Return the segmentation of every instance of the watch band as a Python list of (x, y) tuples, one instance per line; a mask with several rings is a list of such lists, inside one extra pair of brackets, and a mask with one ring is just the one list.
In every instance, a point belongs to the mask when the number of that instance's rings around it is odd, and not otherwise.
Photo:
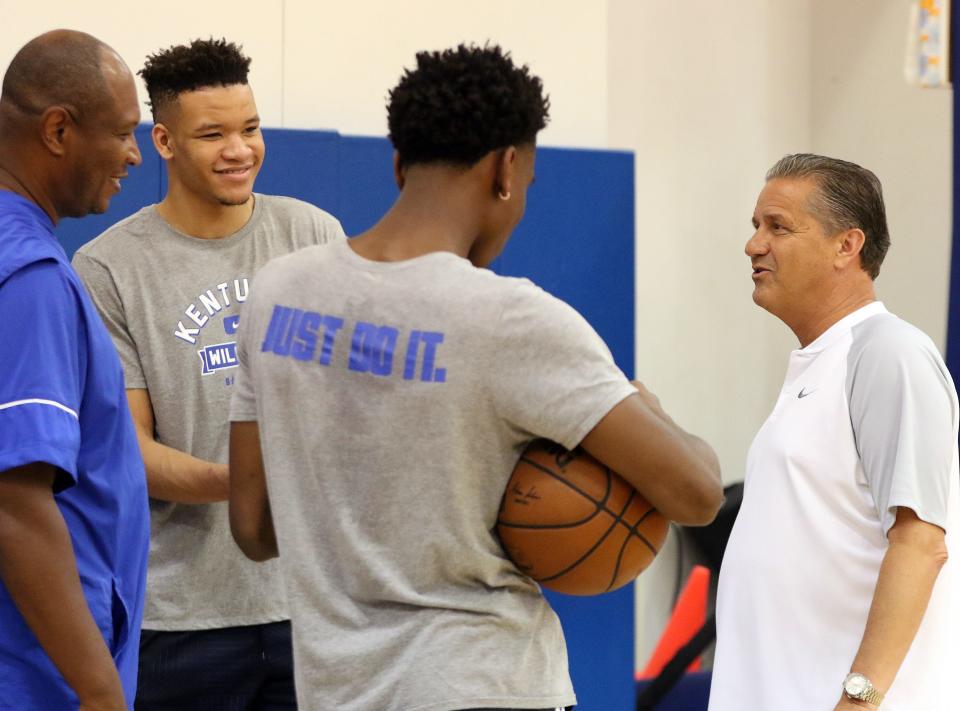
[[(851, 672), (844, 681), (843, 688), (843, 694), (849, 698), (866, 702), (878, 706), (880, 705), (884, 698), (884, 694), (880, 692), (866, 676), (857, 672)], [(861, 691), (854, 693), (847, 691), (847, 684), (854, 679), (857, 679), (866, 686)]]
[(858, 698), (869, 703), (879, 706), (884, 697), (879, 691), (870, 684), (866, 690), (860, 694)]

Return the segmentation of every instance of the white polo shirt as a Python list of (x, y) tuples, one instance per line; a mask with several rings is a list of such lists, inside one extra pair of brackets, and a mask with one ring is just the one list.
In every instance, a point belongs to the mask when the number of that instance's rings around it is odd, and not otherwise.
[(960, 517), (960, 473), (958, 469), (958, 402), (953, 382), (934, 344), (927, 336), (874, 302), (843, 318), (805, 348), (791, 352), (785, 383), (772, 413), (758, 433), (748, 455), (744, 499), (723, 560), (717, 602), (718, 636), (709, 711), (830, 711), (840, 698), (842, 684), (859, 647), (897, 507), (911, 507), (921, 519), (946, 529), (950, 559), (941, 571), (917, 636), (882, 706), (883, 711), (936, 711), (960, 706), (958, 687), (960, 680)]

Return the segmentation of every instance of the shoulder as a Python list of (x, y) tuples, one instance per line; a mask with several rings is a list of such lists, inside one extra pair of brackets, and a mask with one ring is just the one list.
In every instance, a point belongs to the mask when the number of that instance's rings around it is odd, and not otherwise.
[(575, 308), (526, 278), (519, 278), (495, 276), (498, 290), (504, 295), (504, 314), (526, 315), (547, 318), (573, 319), (587, 323)]
[(930, 337), (918, 328), (890, 313), (885, 312), (872, 317), (853, 327), (850, 351), (850, 362), (855, 366), (899, 363), (942, 361), (939, 351)]
[(938, 349), (929, 336), (911, 324), (889, 313), (882, 313), (868, 319), (853, 328), (847, 369), (846, 388), (849, 396), (865, 403), (886, 399), (909, 397), (925, 401), (939, 392), (952, 400), (956, 397), (953, 381)]
[(96, 237), (78, 248), (74, 255), (74, 262), (86, 259), (105, 265), (130, 249), (139, 249), (138, 244), (142, 238), (150, 238), (155, 231), (156, 214), (154, 205), (149, 205), (116, 223)]
[(79, 297), (77, 279), (67, 264), (52, 258), (42, 258), (25, 265), (18, 269), (0, 284), (0, 304), (4, 304), (4, 311), (10, 306), (9, 314), (49, 310), (58, 314), (77, 305)]
[(2, 234), (0, 241), (0, 285), (34, 263), (47, 262), (66, 265), (66, 256), (62, 249), (50, 233), (40, 233), (36, 225), (28, 220), (20, 220), (3, 216), (5, 218), (0, 223)]
[(304, 273), (311, 273), (334, 257), (333, 252), (333, 245), (321, 244), (314, 244), (284, 254), (271, 259), (259, 269), (254, 279), (255, 288), (251, 292), (259, 294), (273, 285), (286, 283)]
[(264, 212), (289, 219), (310, 220), (324, 224), (335, 225), (339, 228), (340, 222), (329, 213), (313, 204), (299, 199), (286, 196), (266, 195), (257, 193), (255, 197), (262, 202)]

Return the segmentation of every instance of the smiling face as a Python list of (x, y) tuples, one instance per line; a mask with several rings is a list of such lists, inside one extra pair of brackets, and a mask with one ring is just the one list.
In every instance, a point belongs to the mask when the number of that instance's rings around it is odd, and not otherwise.
[(171, 190), (182, 189), (192, 197), (226, 206), (244, 205), (249, 201), (265, 152), (259, 117), (252, 91), (247, 83), (227, 86), (208, 87), (180, 94), (154, 129), (154, 140), (160, 153), (168, 162)]
[(106, 53), (102, 69), (106, 88), (105, 101), (98, 111), (82, 118), (77, 125), (77, 147), (65, 169), (65, 182), (68, 187), (60, 215), (78, 217), (91, 213), (102, 214), (108, 209), (110, 201), (121, 189), (121, 180), (127, 177), (129, 166), (140, 165), (141, 159), (134, 132), (140, 118), (135, 85), (129, 69), (114, 55)]
[(755, 232), (746, 244), (745, 251), (752, 264), (754, 285), (753, 300), (760, 306), (783, 320), (789, 325), (808, 314), (816, 311), (827, 300), (834, 285), (835, 266), (843, 233), (830, 236), (810, 210), (810, 196), (818, 187), (812, 178), (776, 178), (767, 182), (758, 199), (752, 220)]

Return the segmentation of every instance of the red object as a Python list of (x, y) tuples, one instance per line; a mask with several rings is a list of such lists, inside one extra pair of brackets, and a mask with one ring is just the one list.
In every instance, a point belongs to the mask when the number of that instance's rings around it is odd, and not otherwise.
[[(635, 676), (637, 680), (656, 677), (677, 651), (687, 643), (702, 626), (706, 619), (710, 572), (708, 568), (698, 565), (693, 568), (685, 586), (679, 597), (669, 620), (645, 668)], [(701, 668), (699, 655), (686, 670), (691, 671)]]

